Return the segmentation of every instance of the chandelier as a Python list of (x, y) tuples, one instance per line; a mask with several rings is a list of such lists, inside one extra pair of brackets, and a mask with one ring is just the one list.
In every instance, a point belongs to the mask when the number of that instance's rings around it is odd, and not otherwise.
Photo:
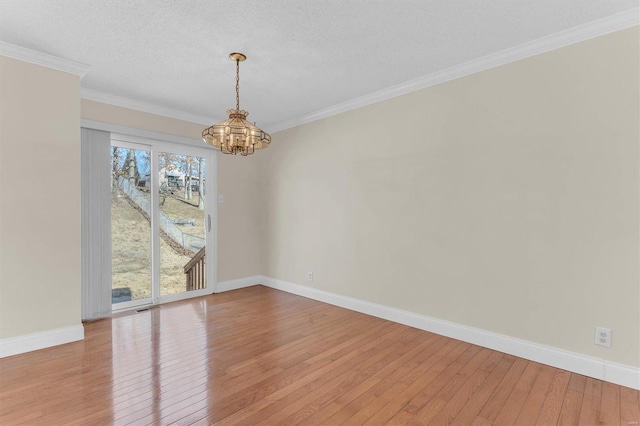
[(228, 56), (236, 62), (236, 108), (227, 111), (229, 118), (202, 131), (202, 137), (205, 142), (219, 149), (226, 154), (231, 154), (235, 155), (239, 153), (244, 156), (252, 154), (258, 149), (266, 148), (271, 141), (271, 136), (263, 131), (254, 124), (247, 121), (248, 111), (240, 110), (239, 103), (239, 63), (245, 60), (246, 56), (241, 53), (232, 53)]

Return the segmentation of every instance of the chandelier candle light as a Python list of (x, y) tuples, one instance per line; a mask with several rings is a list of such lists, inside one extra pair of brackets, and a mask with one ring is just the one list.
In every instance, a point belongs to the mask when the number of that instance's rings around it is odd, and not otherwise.
[(236, 155), (238, 153), (244, 156), (252, 154), (258, 149), (266, 148), (271, 143), (271, 136), (253, 124), (245, 120), (249, 113), (239, 108), (239, 63), (245, 60), (246, 56), (241, 53), (232, 53), (228, 56), (236, 62), (236, 109), (231, 109), (227, 111), (229, 118), (204, 130), (202, 134), (203, 140), (207, 143), (221, 150), (223, 153)]

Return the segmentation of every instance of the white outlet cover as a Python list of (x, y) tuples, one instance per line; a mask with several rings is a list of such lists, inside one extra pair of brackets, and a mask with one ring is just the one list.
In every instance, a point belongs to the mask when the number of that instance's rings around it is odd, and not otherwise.
[(611, 347), (611, 329), (600, 327), (596, 327), (595, 338), (595, 344), (598, 345), (609, 348)]

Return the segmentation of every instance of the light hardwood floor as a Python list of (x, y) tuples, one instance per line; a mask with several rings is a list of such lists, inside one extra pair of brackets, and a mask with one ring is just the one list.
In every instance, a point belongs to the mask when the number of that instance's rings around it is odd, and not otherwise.
[(86, 340), (0, 360), (0, 425), (24, 424), (61, 425), (145, 424), (303, 424), (322, 425), (351, 424), (455, 424), (459, 425), (596, 424), (626, 425), (640, 423), (639, 392), (533, 362), (261, 286), (244, 289), (166, 305), (138, 313), (134, 312), (85, 324)]

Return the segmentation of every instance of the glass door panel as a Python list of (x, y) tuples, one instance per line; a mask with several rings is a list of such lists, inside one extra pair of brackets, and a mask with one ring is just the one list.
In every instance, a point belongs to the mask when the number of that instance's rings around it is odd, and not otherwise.
[(159, 185), (158, 199), (159, 209), (160, 245), (160, 297), (164, 296), (205, 289), (206, 285), (205, 260), (206, 221), (205, 204), (205, 185), (206, 165), (205, 158), (197, 156), (179, 154), (160, 151), (158, 155)]
[(111, 197), (112, 259), (112, 302), (115, 309), (139, 304), (150, 303), (152, 296), (152, 260), (150, 184), (146, 177), (150, 172), (150, 151), (143, 149), (136, 149), (130, 146), (111, 145), (111, 170), (112, 176)]

